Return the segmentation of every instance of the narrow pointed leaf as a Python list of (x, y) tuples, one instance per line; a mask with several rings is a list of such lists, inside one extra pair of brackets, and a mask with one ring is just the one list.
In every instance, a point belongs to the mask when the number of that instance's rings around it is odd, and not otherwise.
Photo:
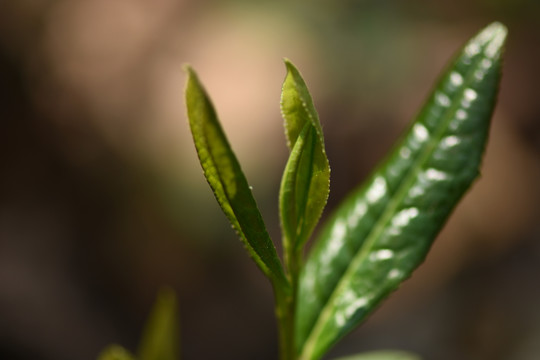
[(179, 333), (177, 301), (173, 290), (169, 288), (162, 288), (159, 293), (156, 300), (147, 322), (139, 347), (138, 356), (138, 360), (177, 360), (180, 358), (179, 353)]
[(363, 353), (339, 358), (334, 360), (422, 360), (419, 356), (415, 354), (403, 351), (393, 351), (386, 350), (382, 351), (376, 351)]
[(280, 210), (281, 220), (284, 236), (284, 244), (286, 252), (289, 256), (300, 251), (311, 234), (321, 215), (327, 200), (329, 192), (329, 182), (330, 170), (328, 161), (325, 151), (322, 130), (317, 113), (306, 85), (299, 72), (290, 61), (286, 60), (287, 74), (283, 85), (281, 103), (281, 109), (285, 124), (286, 134), (291, 153), (282, 180), (280, 192)]
[(353, 329), (423, 261), (434, 239), (457, 202), (478, 175), (500, 80), (501, 54), (507, 31), (503, 24), (493, 23), (468, 42), (441, 78), (411, 127), (389, 157), (371, 176), (365, 184), (345, 200), (322, 231), (301, 275), (296, 317), (296, 345), (301, 359), (318, 359), (338, 340)]
[(280, 288), (286, 288), (288, 283), (273, 243), (269, 236), (247, 181), (222, 129), (210, 100), (193, 70), (187, 66), (188, 78), (186, 93), (186, 100), (189, 122), (195, 145), (205, 176), (221, 208), (239, 235), (248, 252), (262, 271), (267, 275), (274, 284), (280, 284)]
[(100, 355), (99, 354), (98, 360), (133, 360), (135, 359), (127, 350), (120, 346), (115, 344), (113, 344), (104, 349)]

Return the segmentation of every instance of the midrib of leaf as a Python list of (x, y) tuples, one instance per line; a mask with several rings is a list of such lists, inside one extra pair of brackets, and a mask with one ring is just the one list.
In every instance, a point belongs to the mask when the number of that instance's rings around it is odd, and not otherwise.
[[(380, 236), (397, 209), (398, 205), (402, 202), (410, 187), (419, 174), (423, 164), (427, 161), (441, 139), (442, 134), (447, 130), (449, 124), (460, 105), (458, 101), (453, 101), (451, 105), (445, 112), (439, 127), (437, 127), (435, 133), (425, 145), (416, 158), (413, 165), (392, 196), (379, 219), (366, 237), (364, 244), (359, 252), (348, 265), (343, 276), (339, 281), (324, 307), (313, 328), (304, 344), (302, 354), (299, 359), (310, 359), (310, 355), (313, 351), (320, 333), (332, 314), (333, 310), (332, 305), (335, 299), (343, 290), (347, 285), (350, 279), (359, 265), (364, 262), (371, 251), (374, 244)], [(460, 91), (454, 95), (454, 99), (463, 97), (466, 89), (473, 83), (472, 79), (479, 62), (485, 57), (483, 56), (477, 56), (466, 75)], [(427, 102), (431, 101), (430, 97)], [(414, 126), (415, 122), (410, 126)]]

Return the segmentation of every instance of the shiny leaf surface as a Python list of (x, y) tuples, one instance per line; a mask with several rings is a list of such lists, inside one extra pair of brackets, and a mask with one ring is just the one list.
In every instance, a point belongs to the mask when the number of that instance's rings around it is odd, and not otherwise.
[(373, 352), (368, 352), (336, 359), (334, 360), (422, 360), (418, 355), (407, 352), (401, 351), (375, 351)]
[(506, 28), (497, 22), (489, 26), (468, 42), (441, 78), (411, 127), (387, 159), (371, 176), (365, 184), (346, 199), (323, 229), (301, 275), (296, 317), (296, 346), (301, 359), (318, 359), (335, 343), (354, 328), (423, 261), (434, 239), (457, 202), (478, 175), (500, 79), (501, 53), (506, 36)]
[(285, 288), (289, 285), (274, 246), (269, 236), (247, 181), (222, 129), (210, 100), (193, 70), (187, 66), (188, 78), (186, 93), (186, 102), (190, 126), (198, 156), (206, 178), (213, 191), (216, 198), (223, 211), (240, 237), (250, 255), (259, 267), (270, 279), (275, 284), (279, 284), (280, 288)]
[(168, 288), (162, 288), (159, 293), (156, 300), (147, 322), (140, 344), (138, 354), (138, 360), (177, 360), (180, 358), (179, 353), (179, 325), (177, 303), (176, 297), (172, 289)]
[(291, 153), (282, 180), (280, 192), (280, 208), (281, 222), (284, 235), (284, 244), (287, 255), (299, 251), (311, 234), (321, 215), (327, 200), (329, 192), (330, 170), (328, 161), (325, 151), (322, 130), (317, 113), (306, 85), (299, 72), (290, 61), (286, 60), (287, 74), (283, 85), (281, 101), (281, 109), (287, 138)]

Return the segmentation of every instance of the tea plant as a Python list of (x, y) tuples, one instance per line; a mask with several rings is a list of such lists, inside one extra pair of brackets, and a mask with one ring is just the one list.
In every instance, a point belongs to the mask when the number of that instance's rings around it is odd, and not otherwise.
[[(280, 345), (280, 359), (285, 360), (311, 360), (320, 358), (343, 337), (355, 328), (422, 263), (434, 239), (459, 200), (477, 177), (488, 134), (490, 121), (496, 100), (501, 72), (501, 58), (507, 31), (503, 24), (493, 23), (479, 33), (466, 44), (443, 74), (413, 123), (384, 161), (362, 185), (347, 197), (322, 228), (308, 257), (304, 260), (304, 248), (319, 220), (328, 197), (330, 172), (321, 125), (306, 85), (299, 72), (289, 60), (284, 60), (287, 72), (282, 91), (281, 108), (290, 155), (281, 182), (279, 201), (283, 248), (283, 264), (268, 233), (247, 181), (222, 129), (210, 100), (193, 69), (186, 66), (188, 75), (186, 101), (189, 123), (200, 162), (206, 178), (220, 206), (239, 236), (247, 251), (273, 286)], [(170, 324), (158, 327), (155, 346), (170, 349), (158, 357), (159, 349), (139, 353), (142, 360), (175, 359), (177, 350), (168, 340), (175, 331)], [(419, 359), (416, 355), (395, 351), (381, 351), (352, 356), (340, 360), (408, 360)], [(102, 359), (131, 359), (129, 354), (113, 356), (126, 351), (116, 346), (103, 354)]]

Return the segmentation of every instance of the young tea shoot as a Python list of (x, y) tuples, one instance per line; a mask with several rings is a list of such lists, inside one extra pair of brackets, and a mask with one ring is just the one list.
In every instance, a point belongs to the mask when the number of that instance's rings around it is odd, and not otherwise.
[[(478, 176), (500, 82), (503, 50), (508, 30), (501, 23), (492, 23), (467, 42), (443, 72), (419, 113), (393, 149), (363, 184), (349, 194), (322, 226), (309, 254), (304, 258), (305, 247), (319, 221), (329, 194), (330, 168), (326, 154), (322, 128), (309, 91), (299, 71), (289, 60), (285, 60), (286, 74), (282, 89), (281, 110), (290, 153), (281, 182), (279, 204), (283, 249), (282, 262), (269, 235), (246, 178), (221, 126), (211, 101), (194, 70), (186, 65), (188, 77), (185, 96), (189, 123), (197, 153), (206, 178), (220, 206), (239, 236), (248, 253), (273, 287), (279, 336), (281, 360), (319, 360), (342, 338), (360, 325), (424, 260), (434, 240), (456, 205)], [(172, 344), (171, 332), (177, 332), (170, 319), (175, 317), (176, 306), (170, 296), (162, 294), (137, 357), (143, 360), (178, 359), (178, 348)], [(377, 351), (345, 357), (339, 360), (420, 360), (417, 355), (400, 351)], [(120, 347), (114, 345), (102, 354), (101, 360), (126, 360), (136, 358)]]

